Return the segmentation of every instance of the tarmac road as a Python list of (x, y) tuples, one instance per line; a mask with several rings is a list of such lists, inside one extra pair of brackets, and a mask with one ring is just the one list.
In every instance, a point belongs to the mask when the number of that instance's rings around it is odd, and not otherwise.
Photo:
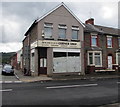
[(2, 99), (3, 97), (2, 104), (5, 105), (31, 105), (29, 106), (36, 105), (83, 105), (92, 105), (98, 106), (113, 103), (117, 103), (119, 95), (118, 92), (120, 82), (118, 82), (118, 79), (107, 79), (101, 80), (103, 79), (98, 80), (92, 79), (94, 80), (77, 80), (59, 81), (53, 81), (43, 82), (25, 83), (19, 83), (3, 84), (2, 92)]

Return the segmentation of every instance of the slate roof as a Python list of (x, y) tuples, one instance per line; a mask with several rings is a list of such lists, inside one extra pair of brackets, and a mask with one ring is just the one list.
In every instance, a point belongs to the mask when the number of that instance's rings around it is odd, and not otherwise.
[(118, 36), (119, 35), (120, 37), (120, 29), (109, 27), (97, 25), (88, 24), (84, 24), (85, 26), (84, 31), (87, 32), (95, 32), (104, 34), (108, 35), (106, 34), (111, 35), (115, 35), (113, 36), (117, 35)]

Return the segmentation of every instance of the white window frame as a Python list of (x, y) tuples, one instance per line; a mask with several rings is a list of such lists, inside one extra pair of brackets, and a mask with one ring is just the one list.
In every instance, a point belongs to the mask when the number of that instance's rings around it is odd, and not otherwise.
[[(52, 33), (50, 37), (46, 36), (45, 33), (45, 28), (49, 28), (53, 29), (53, 23), (49, 23), (45, 22), (44, 25), (44, 38), (52, 38)], [(51, 24), (51, 26), (45, 25), (47, 24)]]
[[(88, 65), (92, 66), (93, 65), (96, 67), (102, 67), (102, 52), (100, 51), (88, 51), (88, 56), (87, 54), (88, 58)], [(100, 60), (101, 62), (100, 61), (101, 65), (95, 65), (95, 53), (100, 53)], [(89, 57), (89, 53), (93, 53), (93, 64), (90, 64)]]
[[(107, 36), (107, 48), (112, 48), (113, 47), (112, 44), (113, 45), (112, 41), (113, 43), (112, 38), (112, 36)], [(111, 46), (108, 46), (108, 39), (112, 39), (111, 40)]]
[[(91, 35), (91, 46), (97, 47), (97, 35)], [(92, 39), (95, 38), (96, 40), (96, 45), (93, 45), (92, 43)]]
[(118, 37), (118, 45), (120, 48), (120, 37)]
[(59, 33), (58, 36), (59, 34), (59, 39), (66, 39), (66, 34), (67, 26), (64, 24), (59, 24), (58, 26), (58, 30), (62, 29), (65, 30), (65, 38), (60, 37)]
[(72, 34), (73, 32), (73, 31), (77, 31), (77, 39), (73, 39), (73, 34), (72, 36), (72, 40), (78, 40), (79, 35), (78, 37), (79, 33), (79, 26), (72, 26), (71, 30), (72, 28)]
[(118, 51), (116, 54), (116, 63), (118, 66), (118, 54), (120, 54)]

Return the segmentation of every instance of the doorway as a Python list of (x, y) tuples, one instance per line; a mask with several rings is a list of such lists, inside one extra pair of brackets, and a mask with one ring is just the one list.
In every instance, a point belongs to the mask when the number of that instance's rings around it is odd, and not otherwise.
[(47, 73), (47, 48), (39, 48), (38, 55), (38, 67), (39, 65), (38, 70), (38, 75), (42, 74), (46, 75)]
[(112, 69), (112, 55), (108, 55), (108, 69)]

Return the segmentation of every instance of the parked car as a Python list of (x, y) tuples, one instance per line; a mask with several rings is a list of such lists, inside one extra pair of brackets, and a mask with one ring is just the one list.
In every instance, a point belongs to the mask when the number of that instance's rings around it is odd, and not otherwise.
[(14, 70), (13, 66), (9, 65), (4, 65), (3, 69), (2, 70), (2, 75), (8, 75), (6, 74), (10, 75), (14, 75)]

